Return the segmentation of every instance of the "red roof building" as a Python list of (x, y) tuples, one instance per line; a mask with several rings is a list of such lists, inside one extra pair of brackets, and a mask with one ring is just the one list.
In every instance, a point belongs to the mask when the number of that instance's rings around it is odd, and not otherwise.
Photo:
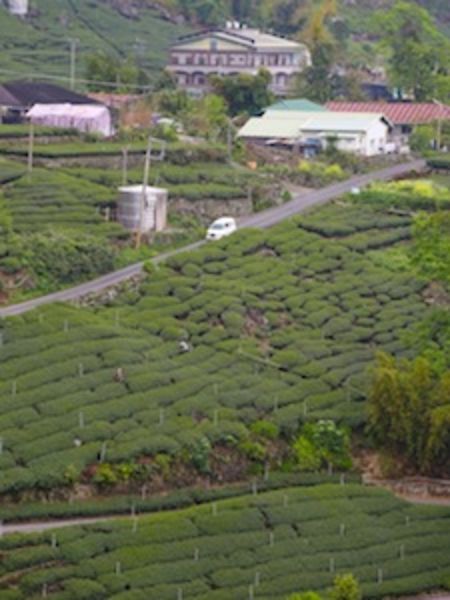
[(450, 106), (437, 103), (415, 103), (401, 102), (397, 103), (377, 102), (357, 102), (331, 101), (326, 104), (327, 108), (332, 111), (347, 112), (381, 113), (387, 118), (396, 126), (403, 126), (407, 125), (411, 126), (429, 123), (440, 120), (450, 120)]

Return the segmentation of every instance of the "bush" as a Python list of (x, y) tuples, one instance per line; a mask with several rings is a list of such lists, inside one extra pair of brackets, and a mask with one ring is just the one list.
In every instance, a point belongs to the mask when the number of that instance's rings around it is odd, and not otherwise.
[(252, 424), (250, 428), (251, 433), (257, 437), (264, 438), (270, 440), (274, 440), (278, 438), (279, 434), (279, 429), (277, 425), (273, 423), (268, 421), (261, 420)]

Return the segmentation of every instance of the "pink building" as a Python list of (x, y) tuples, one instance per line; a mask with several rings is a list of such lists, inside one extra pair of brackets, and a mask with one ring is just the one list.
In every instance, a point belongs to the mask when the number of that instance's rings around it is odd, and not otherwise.
[(208, 77), (213, 74), (224, 75), (233, 75), (244, 73), (255, 75), (262, 67), (272, 74), (271, 90), (276, 94), (283, 96), (289, 92), (294, 77), (311, 63), (311, 56), (307, 47), (303, 44), (252, 29), (229, 23), (225, 29), (208, 30), (192, 34), (179, 39), (171, 48), (169, 70), (176, 78), (179, 86), (198, 96), (208, 90)]

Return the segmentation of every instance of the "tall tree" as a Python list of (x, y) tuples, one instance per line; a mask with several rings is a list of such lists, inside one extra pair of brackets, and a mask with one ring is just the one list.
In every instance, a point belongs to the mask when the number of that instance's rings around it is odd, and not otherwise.
[(410, 466), (422, 472), (431, 472), (444, 468), (450, 458), (449, 454), (445, 452), (450, 442), (450, 433), (448, 429), (450, 418), (450, 373), (448, 372), (439, 378), (434, 374), (429, 361), (424, 358), (418, 358), (412, 361), (405, 360), (397, 362), (394, 357), (380, 353), (375, 370), (368, 405), (368, 418), (369, 428), (375, 440), (386, 450), (403, 457)]
[(256, 114), (263, 108), (269, 105), (273, 100), (269, 87), (271, 76), (267, 70), (261, 69), (256, 76), (245, 74), (241, 74), (234, 76), (212, 76), (210, 80), (214, 94), (222, 97), (227, 104), (230, 115), (234, 116), (241, 113)]
[(336, 14), (336, 5), (335, 0), (323, 0), (319, 6), (313, 9), (302, 33), (302, 38), (307, 44), (311, 50), (312, 65), (305, 72), (298, 76), (294, 91), (298, 94), (319, 102), (325, 102), (333, 97), (333, 68), (335, 64), (337, 47), (336, 42), (328, 26), (331, 18)]
[(413, 260), (420, 270), (428, 279), (437, 280), (450, 287), (450, 213), (442, 211), (431, 215), (424, 215), (417, 218), (414, 227), (414, 247)]
[(381, 36), (382, 45), (389, 50), (389, 71), (392, 84), (407, 93), (412, 93), (417, 101), (429, 100), (438, 95), (449, 91), (443, 78), (448, 78), (450, 44), (448, 40), (437, 28), (430, 14), (423, 8), (413, 3), (400, 0), (388, 11), (377, 17), (378, 30)]

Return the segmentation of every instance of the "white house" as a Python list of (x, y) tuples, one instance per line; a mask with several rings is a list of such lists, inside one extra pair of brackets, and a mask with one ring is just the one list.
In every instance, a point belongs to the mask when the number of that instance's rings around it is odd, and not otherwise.
[(268, 110), (263, 116), (251, 118), (238, 133), (238, 137), (251, 141), (267, 145), (276, 144), (291, 146), (314, 146), (324, 148), (333, 140), (339, 150), (349, 152), (368, 157), (387, 153), (389, 133), (391, 129), (391, 124), (381, 113), (358, 113), (314, 111), (282, 111)]

